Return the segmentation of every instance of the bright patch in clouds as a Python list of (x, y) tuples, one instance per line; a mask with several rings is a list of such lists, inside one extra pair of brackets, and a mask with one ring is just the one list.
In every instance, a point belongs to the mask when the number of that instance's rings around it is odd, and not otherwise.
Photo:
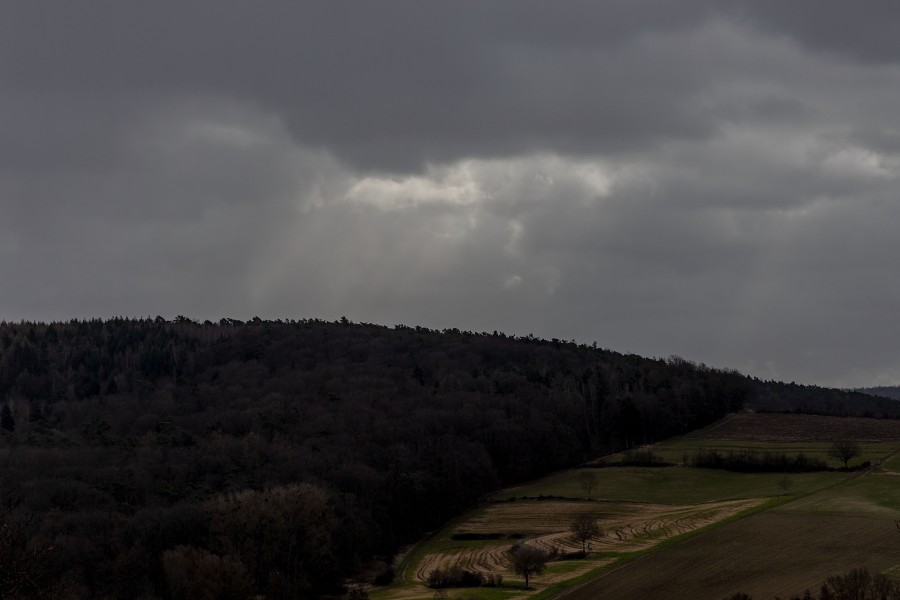
[(408, 209), (426, 205), (464, 206), (474, 204), (484, 199), (486, 195), (473, 176), (471, 162), (465, 162), (450, 168), (429, 170), (428, 176), (365, 177), (355, 183), (346, 194), (346, 200), (351, 202), (370, 205), (386, 211)]
[[(496, 202), (507, 205), (557, 197), (556, 188), (578, 197), (578, 201), (587, 203), (608, 195), (614, 180), (614, 174), (596, 161), (575, 160), (553, 155), (536, 157), (486, 160), (469, 160), (442, 167), (431, 167), (422, 175), (396, 176), (365, 176), (353, 183), (344, 199), (352, 203), (370, 205), (386, 211), (413, 209), (429, 205), (448, 208), (490, 204)], [(518, 198), (514, 191), (524, 192)]]
[(879, 178), (892, 179), (896, 177), (896, 165), (887, 165), (883, 157), (877, 153), (870, 150), (858, 147), (843, 147), (829, 153), (822, 162), (824, 170), (829, 173), (839, 177)]

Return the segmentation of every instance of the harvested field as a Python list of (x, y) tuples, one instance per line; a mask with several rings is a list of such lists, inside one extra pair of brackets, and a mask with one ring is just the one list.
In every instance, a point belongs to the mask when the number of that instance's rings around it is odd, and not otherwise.
[[(604, 534), (592, 541), (594, 552), (629, 552), (650, 548), (661, 540), (692, 531), (721, 520), (759, 504), (760, 500), (739, 500), (686, 506), (627, 503), (567, 502), (534, 501), (495, 504), (479, 512), (455, 529), (454, 534), (492, 534), (524, 536), (524, 540), (507, 539), (476, 543), (456, 543), (447, 541), (438, 545), (437, 552), (426, 554), (416, 567), (414, 579), (424, 583), (432, 571), (457, 566), (487, 575), (500, 574), (506, 579), (513, 577), (508, 552), (514, 543), (524, 543), (550, 552), (571, 553), (581, 551), (581, 545), (570, 537), (569, 525), (576, 515), (588, 512), (596, 515)], [(584, 560), (556, 577), (541, 577), (535, 584), (542, 587), (559, 579), (572, 577), (607, 563), (610, 560), (599, 560)]]
[(481, 533), (524, 534), (530, 539), (534, 538), (568, 536), (569, 523), (578, 515), (588, 513), (595, 515), (600, 525), (608, 534), (598, 543), (624, 542), (660, 531), (663, 537), (671, 537), (722, 519), (759, 504), (760, 500), (735, 500), (683, 506), (638, 503), (542, 501), (499, 503), (492, 505), (458, 527), (455, 533)]
[(875, 419), (851, 417), (834, 417), (814, 415), (791, 414), (741, 413), (731, 415), (704, 429), (690, 434), (689, 438), (769, 441), (816, 442), (845, 438), (861, 442), (900, 442), (900, 420)]
[(619, 600), (642, 600), (648, 598), (665, 598), (669, 600), (720, 600), (737, 592), (745, 592), (756, 598), (788, 597), (809, 588), (815, 592), (827, 576), (843, 573), (854, 567), (863, 566), (874, 572), (886, 571), (900, 563), (896, 528), (892, 519), (842, 516), (815, 516), (766, 512), (709, 531), (664, 551), (644, 556), (618, 569), (560, 596), (566, 600), (592, 600), (596, 598), (615, 598)]

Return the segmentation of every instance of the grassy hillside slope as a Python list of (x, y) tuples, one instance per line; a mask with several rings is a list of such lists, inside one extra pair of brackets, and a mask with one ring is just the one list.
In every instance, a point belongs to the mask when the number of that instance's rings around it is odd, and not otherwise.
[[(860, 434), (862, 453), (853, 464), (870, 461), (878, 466), (863, 471), (795, 473), (743, 473), (678, 466), (616, 466), (570, 470), (494, 493), (492, 502), (457, 519), (409, 555), (404, 583), (372, 594), (377, 600), (430, 598), (434, 592), (425, 587), (430, 570), (452, 566), (504, 575), (502, 588), (470, 588), (463, 595), (467, 598), (541, 598), (557, 596), (577, 600), (601, 597), (623, 599), (664, 598), (717, 600), (743, 591), (757, 598), (787, 597), (811, 587), (815, 592), (826, 577), (860, 566), (891, 574), (900, 562), (900, 537), (893, 523), (900, 515), (900, 422), (814, 416), (738, 414), (730, 416), (704, 430), (653, 445), (650, 449), (659, 457), (677, 457), (700, 448), (812, 453), (836, 467), (841, 464), (829, 456), (822, 432)], [(531, 579), (534, 591), (525, 591), (511, 568), (508, 551), (516, 543), (573, 553), (581, 548), (568, 529), (574, 516), (589, 511), (603, 527), (603, 534), (593, 539), (593, 551), (583, 558), (552, 562), (546, 574)], [(583, 472), (595, 473), (598, 482), (589, 501), (579, 479)], [(455, 539), (474, 532), (493, 539), (466, 541)], [(614, 466), (620, 457), (612, 456), (605, 462)]]

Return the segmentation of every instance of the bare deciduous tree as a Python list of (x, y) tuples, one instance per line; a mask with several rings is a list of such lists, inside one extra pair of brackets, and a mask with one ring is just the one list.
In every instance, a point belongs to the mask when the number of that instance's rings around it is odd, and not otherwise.
[(329, 501), (328, 493), (320, 487), (309, 483), (295, 483), (262, 491), (248, 490), (222, 495), (207, 501), (204, 507), (210, 518), (210, 527), (215, 542), (214, 547), (220, 554), (235, 557), (244, 564), (259, 592), (264, 593), (269, 589), (287, 589), (298, 595), (306, 591), (315, 573), (331, 567), (332, 560), (329, 554), (336, 522), (333, 507)]
[(872, 575), (864, 568), (857, 568), (841, 576), (835, 576), (829, 577), (823, 590), (827, 590), (831, 593), (828, 597), (837, 599), (850, 598), (863, 600), (890, 599), (900, 597), (900, 585), (880, 573)]
[(603, 532), (596, 519), (591, 513), (585, 513), (576, 517), (570, 526), (574, 538), (582, 543), (582, 552), (585, 552), (585, 548), (587, 540), (601, 536)]
[(511, 556), (513, 569), (515, 573), (523, 576), (525, 580), (525, 589), (528, 589), (529, 581), (530, 576), (542, 573), (548, 561), (549, 557), (548, 553), (536, 548), (523, 544), (519, 544), (512, 547), (509, 552)]
[(579, 484), (586, 494), (588, 500), (591, 500), (592, 492), (597, 487), (598, 479), (596, 473), (589, 470), (581, 472), (578, 477)]
[(369, 595), (368, 590), (365, 586), (359, 585), (354, 585), (349, 588), (347, 596), (349, 600), (369, 600)]
[(843, 462), (846, 469), (850, 460), (861, 455), (861, 449), (859, 444), (851, 440), (844, 439), (842, 440), (834, 440), (830, 448), (828, 449), (827, 454), (830, 457)]
[(0, 598), (42, 598), (49, 597), (49, 592), (41, 584), (41, 580), (50, 572), (47, 564), (48, 554), (53, 548), (49, 546), (35, 546), (26, 539), (24, 523), (12, 520), (4, 514), (0, 514)]
[(180, 545), (165, 551), (162, 556), (162, 563), (171, 596), (175, 600), (234, 600), (245, 599), (251, 594), (252, 582), (247, 569), (239, 559), (228, 556), (224, 557), (213, 554), (203, 549)]

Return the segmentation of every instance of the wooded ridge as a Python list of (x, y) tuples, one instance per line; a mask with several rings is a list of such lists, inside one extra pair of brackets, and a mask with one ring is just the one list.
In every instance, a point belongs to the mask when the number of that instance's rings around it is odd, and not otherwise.
[[(0, 323), (0, 401), (5, 409), (0, 435), (4, 468), (0, 472), (0, 514), (10, 529), (21, 533), (10, 551), (43, 550), (33, 574), (40, 585), (19, 596), (175, 598), (192, 597), (191, 582), (211, 578), (229, 589), (276, 598), (339, 593), (343, 582), (378, 555), (388, 560), (401, 544), (411, 542), (464, 510), (489, 491), (575, 465), (600, 455), (700, 428), (756, 399), (761, 383), (733, 371), (716, 369), (678, 358), (651, 359), (564, 341), (462, 331), (305, 320), (196, 322), (180, 316), (176, 320), (124, 318), (53, 323)], [(779, 386), (767, 381), (764, 390), (771, 397)]]

